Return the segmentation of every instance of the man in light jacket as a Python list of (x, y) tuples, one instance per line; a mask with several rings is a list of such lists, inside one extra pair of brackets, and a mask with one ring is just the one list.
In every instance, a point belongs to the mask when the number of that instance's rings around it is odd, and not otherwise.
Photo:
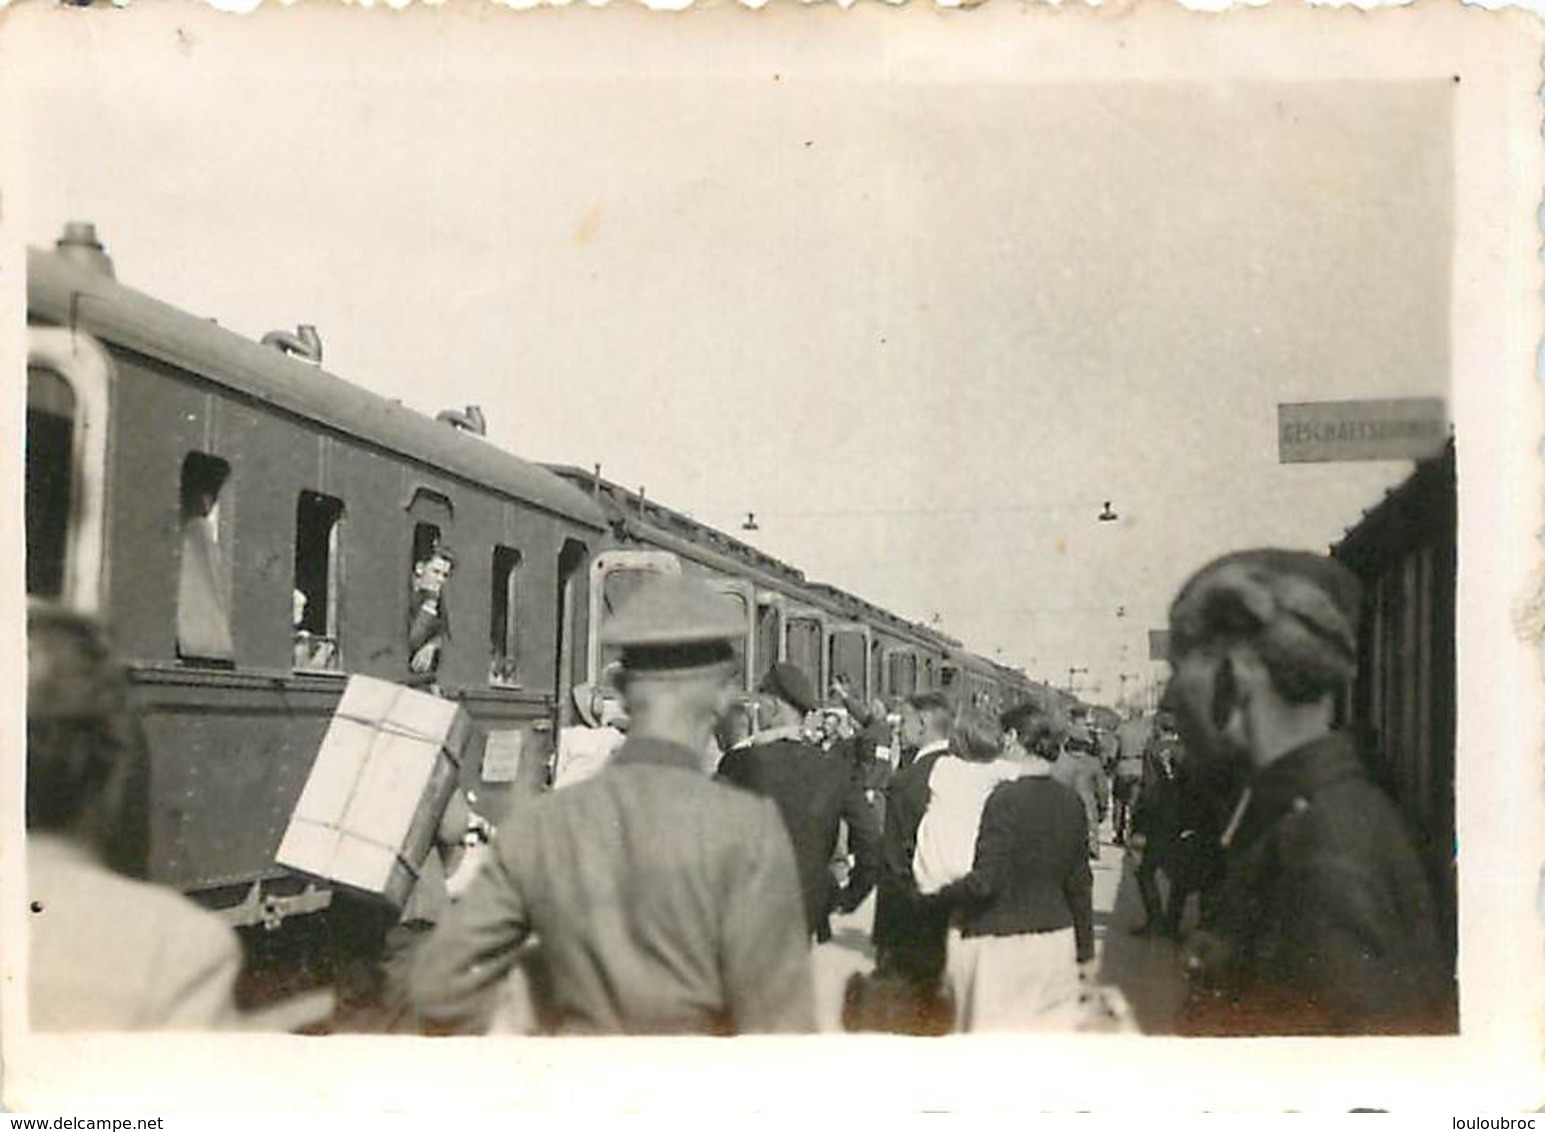
[(603, 628), (603, 640), (622, 647), (630, 736), (605, 768), (592, 778), (548, 795), (518, 800), (502, 823), (495, 853), (421, 950), (413, 975), (413, 999), (421, 1019), (435, 1032), (485, 1029), (498, 1003), (500, 988), (533, 935), (540, 941), (533, 983), (539, 989), (542, 1029), (568, 1034), (721, 1034), (813, 1031), (815, 1027), (809, 948), (795, 858), (775, 804), (706, 777), (702, 753), (729, 700), (735, 659), (730, 644), (742, 632), (742, 618), (722, 595), (690, 579), (662, 576), (647, 579)]

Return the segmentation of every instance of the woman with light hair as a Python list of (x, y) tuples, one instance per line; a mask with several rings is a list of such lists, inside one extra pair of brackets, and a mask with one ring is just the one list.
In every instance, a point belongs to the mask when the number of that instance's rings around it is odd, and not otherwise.
[(956, 1031), (971, 1032), (1074, 1027), (1079, 995), (1077, 959), (1093, 957), (1091, 877), (1084, 851), (1082, 806), (1074, 795), (1050, 777), (1050, 768), (1067, 732), (1058, 704), (1035, 700), (1006, 715), (1003, 725), (979, 708), (961, 708), (952, 729), (951, 755), (936, 762), (930, 777), (931, 801), (920, 828), (915, 868), (919, 889), (950, 915), (945, 976), (954, 1001)]
[(1263, 548), (1229, 555), (1202, 568), (1181, 590), (1170, 610), (1172, 677), (1164, 699), (1190, 751), (1219, 763), (1237, 766), (1248, 784), (1222, 838), (1227, 870), (1215, 913), (1198, 934), (1190, 961), (1194, 985), (1184, 1029), (1205, 1034), (1413, 1033), (1452, 1027), (1452, 980), (1445, 988), (1428, 884), (1396, 808), (1370, 780), (1351, 740), (1333, 730), (1337, 698), (1357, 670), (1361, 598), (1357, 579), (1328, 556)]

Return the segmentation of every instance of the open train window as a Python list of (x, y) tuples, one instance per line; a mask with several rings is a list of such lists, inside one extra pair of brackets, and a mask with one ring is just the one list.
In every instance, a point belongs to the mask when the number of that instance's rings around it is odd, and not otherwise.
[(417, 681), (433, 682), (451, 636), (449, 610), (446, 587), (456, 567), (455, 552), (442, 540), (440, 525), (420, 521), (413, 526), (409, 601), (407, 621), (407, 647), (410, 670)]
[(758, 683), (780, 658), (782, 614), (778, 607), (770, 601), (759, 601), (757, 612), (756, 642), (757, 672), (753, 675)]
[(871, 693), (866, 662), (867, 654), (866, 639), (862, 631), (854, 628), (845, 628), (831, 632), (828, 643), (828, 666), (829, 682), (835, 682), (839, 677), (846, 683), (851, 696), (862, 702), (867, 703)]
[[(748, 666), (748, 639), (744, 635), (731, 641), (737, 683), (744, 688), (749, 688), (751, 675)], [(724, 597), (734, 602), (743, 624), (749, 624), (749, 612), (746, 595), (740, 592), (726, 589), (721, 591)]]
[(27, 397), (24, 504), (26, 585), (29, 595), (56, 601), (83, 612), (96, 612), (100, 601), (105, 523), (106, 452), (114, 366), (108, 354), (91, 335), (74, 329), (30, 325), (27, 329)]
[(822, 625), (817, 619), (802, 617), (792, 617), (785, 621), (786, 643), (785, 648), (787, 660), (801, 669), (809, 678), (813, 686), (824, 693), (822, 655)]
[(179, 489), (179, 516), (180, 548), (177, 605), (177, 654), (185, 661), (228, 663), (234, 658), (230, 624), (230, 582), (226, 556), (221, 545), (219, 514), (221, 495), (230, 478), (230, 464), (218, 457), (196, 452), (188, 454), (182, 462)]
[(28, 369), (25, 475), (26, 586), (28, 595), (55, 600), (64, 597), (68, 564), (70, 523), (74, 499), (74, 454), (76, 423), (76, 397), (70, 382), (53, 370), (35, 366)]
[(522, 555), (518, 549), (496, 545), (493, 550), (490, 605), (491, 658), (489, 682), (495, 685), (512, 687), (520, 685), (519, 658), (519, 598)]
[(344, 506), (341, 500), (315, 492), (302, 491), (297, 504), (294, 588), (294, 666), (298, 669), (329, 671), (341, 671), (342, 663), (339, 624), (341, 588), (341, 555)]

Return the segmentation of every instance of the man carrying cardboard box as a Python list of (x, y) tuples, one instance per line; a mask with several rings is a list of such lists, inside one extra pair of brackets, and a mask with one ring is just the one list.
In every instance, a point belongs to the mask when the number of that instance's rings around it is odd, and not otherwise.
[(414, 963), (413, 1005), (431, 1030), (485, 1030), (505, 981), (530, 936), (538, 937), (543, 1028), (563, 1033), (710, 1034), (813, 1031), (813, 992), (804, 914), (792, 847), (773, 803), (711, 780), (703, 771), (703, 751), (730, 698), (734, 640), (743, 632), (743, 620), (723, 596), (688, 578), (649, 578), (602, 629), (603, 641), (622, 646), (629, 738), (597, 776), (552, 794), (518, 800), (501, 823), (495, 854), (425, 944)]

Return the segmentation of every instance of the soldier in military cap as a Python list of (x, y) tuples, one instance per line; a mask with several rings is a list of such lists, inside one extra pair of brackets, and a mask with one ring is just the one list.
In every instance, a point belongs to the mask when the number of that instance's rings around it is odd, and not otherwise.
[[(787, 824), (799, 865), (808, 929), (819, 943), (831, 939), (830, 912), (853, 912), (869, 894), (879, 870), (880, 823), (846, 754), (823, 751), (802, 737), (801, 722), (817, 703), (812, 686), (802, 669), (790, 662), (773, 665), (760, 686), (771, 707), (767, 728), (752, 737), (751, 743), (726, 755), (718, 769), (720, 779), (774, 800)], [(830, 867), (840, 833), (845, 826), (855, 865), (846, 883), (838, 888)]]
[(1369, 781), (1350, 740), (1332, 729), (1336, 697), (1356, 671), (1360, 593), (1356, 578), (1327, 556), (1265, 548), (1231, 554), (1204, 567), (1183, 586), (1170, 611), (1173, 674), (1165, 698), (1188, 749), (1206, 758), (1231, 762), (1242, 770), (1248, 783), (1222, 837), (1227, 869), (1214, 913), (1194, 937), (1190, 962), (1195, 984), (1182, 1029), (1201, 1034), (1411, 1033), (1447, 1028), (1452, 983), (1445, 989), (1428, 884), (1392, 800)]
[(423, 1021), (436, 1030), (486, 1029), (502, 983), (531, 935), (540, 938), (538, 985), (547, 987), (543, 1027), (561, 1033), (704, 1034), (813, 1031), (813, 989), (798, 875), (788, 835), (774, 803), (710, 780), (703, 770), (703, 754), (718, 717), (730, 703), (735, 658), (730, 643), (743, 632), (743, 619), (724, 596), (688, 578), (661, 576), (646, 579), (601, 630), (603, 641), (623, 648), (623, 688), (631, 724), (627, 740), (599, 774), (562, 791), (517, 801), (502, 823), (496, 853), (425, 946), (414, 971), (414, 1001)]

